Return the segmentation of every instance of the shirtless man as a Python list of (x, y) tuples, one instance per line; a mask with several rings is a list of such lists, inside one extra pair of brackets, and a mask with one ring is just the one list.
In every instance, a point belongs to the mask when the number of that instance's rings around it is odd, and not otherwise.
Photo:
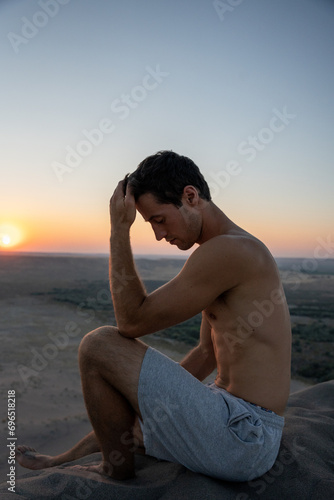
[[(40, 455), (33, 449), (24, 446), (18, 447), (17, 458), (21, 465), (33, 469), (55, 466), (98, 451), (102, 452), (102, 463), (86, 469), (118, 479), (127, 479), (135, 476), (134, 453), (139, 452), (182, 464), (192, 470), (218, 478), (237, 481), (251, 480), (267, 472), (277, 458), (284, 421), (283, 415), (289, 394), (291, 339), (289, 312), (275, 261), (264, 244), (231, 221), (211, 200), (209, 188), (197, 166), (189, 159), (167, 150), (146, 158), (133, 174), (118, 184), (110, 203), (111, 234), (110, 239), (110, 283), (117, 325), (98, 328), (84, 337), (79, 347), (79, 360), (85, 404), (94, 430), (72, 449), (56, 457)], [(137, 210), (151, 226), (157, 240), (164, 240), (184, 251), (198, 245), (177, 277), (148, 295), (135, 268), (130, 243), (130, 228), (135, 220)], [(199, 344), (179, 364), (136, 339), (187, 320), (202, 311)], [(201, 382), (217, 368), (216, 382), (206, 385)]]

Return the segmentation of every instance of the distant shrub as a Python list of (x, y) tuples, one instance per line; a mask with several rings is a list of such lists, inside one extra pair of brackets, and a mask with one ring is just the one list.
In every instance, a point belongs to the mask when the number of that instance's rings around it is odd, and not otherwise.
[(330, 328), (320, 321), (321, 322), (314, 322), (310, 324), (304, 325), (299, 324), (294, 327), (292, 331), (293, 335), (299, 338), (307, 341), (326, 342), (334, 342), (334, 329)]
[(201, 323), (201, 314), (199, 314), (185, 322), (182, 323), (163, 330), (159, 334), (159, 335), (180, 341), (188, 344), (192, 346), (197, 344), (199, 340), (199, 336)]
[(324, 363), (312, 362), (307, 365), (299, 370), (299, 374), (304, 377), (309, 378), (315, 379), (320, 382), (331, 380), (334, 376), (334, 369), (333, 365), (331, 365)]

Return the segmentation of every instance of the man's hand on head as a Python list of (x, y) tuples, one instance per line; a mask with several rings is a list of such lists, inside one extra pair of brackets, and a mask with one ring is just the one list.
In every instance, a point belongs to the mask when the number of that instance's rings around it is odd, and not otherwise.
[[(119, 182), (111, 198), (110, 203), (110, 214), (111, 230), (115, 232), (123, 231), (125, 230), (129, 231), (131, 226), (135, 220), (136, 214), (135, 200), (128, 183), (127, 182), (127, 178)], [(125, 184), (126, 188), (124, 190)]]

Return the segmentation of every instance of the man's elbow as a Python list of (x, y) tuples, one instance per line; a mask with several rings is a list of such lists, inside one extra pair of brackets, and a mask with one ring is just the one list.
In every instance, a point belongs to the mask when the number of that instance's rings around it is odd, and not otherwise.
[(144, 332), (143, 334), (143, 329), (142, 329), (136, 324), (127, 323), (122, 325), (118, 325), (119, 334), (126, 338), (134, 339), (142, 336), (146, 334)]
[(118, 330), (121, 336), (125, 337), (126, 338), (136, 338), (136, 332), (134, 328), (129, 324), (126, 324), (122, 325), (118, 325)]

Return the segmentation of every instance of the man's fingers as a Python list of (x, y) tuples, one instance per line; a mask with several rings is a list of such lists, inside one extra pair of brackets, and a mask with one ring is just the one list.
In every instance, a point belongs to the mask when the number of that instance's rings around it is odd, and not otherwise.
[(128, 196), (133, 197), (133, 195), (131, 187), (129, 184), (130, 183), (127, 183), (126, 188), (126, 190), (125, 195)]
[(129, 176), (131, 174), (126, 174), (126, 175), (123, 180), (123, 193), (125, 197), (126, 193), (126, 192), (128, 184)]
[(121, 197), (122, 198), (124, 198), (123, 184), (123, 180), (122, 180), (118, 182), (118, 183), (110, 200), (110, 202), (111, 204), (113, 200), (116, 200)]
[(124, 180), (120, 180), (116, 188), (115, 193), (119, 194), (123, 196), (124, 196)]
[[(119, 181), (113, 194), (110, 200), (110, 210), (114, 210), (115, 207), (116, 210), (122, 206), (131, 207), (135, 205), (135, 200), (131, 188), (127, 182), (127, 178), (123, 179), (123, 180)], [(126, 183), (126, 188), (124, 187)]]
[(109, 207), (110, 211), (111, 225), (114, 227), (120, 227), (125, 224), (128, 230), (135, 220), (136, 214), (135, 199), (127, 182), (127, 176), (124, 180), (119, 181), (113, 194), (110, 200), (110, 205)]

